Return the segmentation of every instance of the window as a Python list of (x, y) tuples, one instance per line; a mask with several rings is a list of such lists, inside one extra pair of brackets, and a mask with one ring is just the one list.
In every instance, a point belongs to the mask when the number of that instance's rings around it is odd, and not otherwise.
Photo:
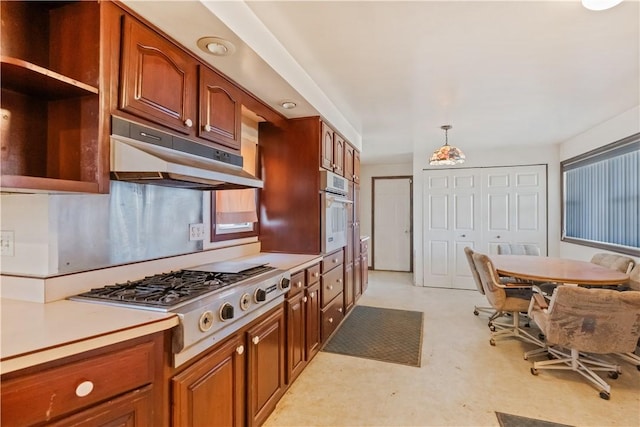
[(640, 257), (640, 134), (639, 133), (565, 161), (561, 162), (562, 184), (562, 240), (572, 243), (595, 247)]
[(212, 223), (212, 241), (217, 241), (234, 239), (255, 236), (257, 235), (257, 190), (253, 189), (246, 189), (242, 190), (225, 190), (212, 192), (211, 201), (212, 211), (211, 225)]

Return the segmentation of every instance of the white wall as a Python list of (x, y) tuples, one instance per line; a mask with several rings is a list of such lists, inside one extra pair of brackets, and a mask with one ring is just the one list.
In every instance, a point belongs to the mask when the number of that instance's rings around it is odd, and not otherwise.
[[(562, 161), (599, 147), (616, 141), (634, 134), (640, 132), (640, 105), (626, 112), (596, 126), (581, 134), (561, 143), (559, 147), (559, 151), (560, 161)], [(580, 260), (589, 260), (595, 253), (602, 252), (608, 252), (600, 249), (569, 243), (561, 242), (559, 244), (561, 257)], [(635, 257), (636, 263), (640, 262), (640, 258)]]

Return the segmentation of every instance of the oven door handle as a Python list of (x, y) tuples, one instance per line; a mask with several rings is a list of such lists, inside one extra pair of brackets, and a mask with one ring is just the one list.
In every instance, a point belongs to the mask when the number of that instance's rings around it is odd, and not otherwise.
[(327, 195), (327, 201), (328, 205), (329, 205), (335, 202), (349, 204), (353, 204), (353, 201), (349, 200), (345, 198), (335, 196), (331, 196)]

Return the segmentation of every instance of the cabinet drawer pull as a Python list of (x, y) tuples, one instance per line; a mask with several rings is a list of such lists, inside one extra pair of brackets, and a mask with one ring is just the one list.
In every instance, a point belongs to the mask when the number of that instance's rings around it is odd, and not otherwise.
[(191, 128), (193, 124), (192, 120), (190, 119), (186, 119), (184, 122), (185, 126)]
[(94, 385), (92, 382), (87, 380), (80, 383), (76, 388), (75, 392), (76, 396), (80, 397), (84, 397), (88, 395), (93, 391)]
[(310, 294), (310, 298), (312, 298), (312, 300), (315, 296), (315, 292), (313, 292)]
[(305, 304), (308, 300), (306, 296), (304, 298), (303, 296), (303, 301)]
[(302, 282), (300, 281), (297, 282), (297, 287), (300, 288), (302, 287)]
[(341, 313), (342, 313), (343, 310), (340, 306), (340, 309), (339, 307), (337, 311)]
[(255, 336), (252, 338), (252, 342), (255, 344), (258, 344), (260, 340), (259, 336)]
[(210, 132), (212, 129), (210, 125), (208, 124), (207, 124), (203, 126), (203, 128), (206, 132)]
[(244, 352), (244, 347), (245, 346), (241, 345), (236, 348), (236, 351), (238, 355), (242, 355)]
[(337, 263), (338, 261), (337, 257), (336, 259), (335, 257), (332, 261), (333, 263)]
[(319, 276), (319, 272), (314, 272), (313, 277), (318, 277)]
[(343, 280), (341, 279), (337, 279), (337, 282), (340, 284), (344, 283), (343, 282)]
[(328, 321), (329, 323), (333, 323), (333, 318), (329, 318)]
[(328, 290), (332, 290), (333, 288), (333, 286), (332, 285), (328, 285), (327, 288)]

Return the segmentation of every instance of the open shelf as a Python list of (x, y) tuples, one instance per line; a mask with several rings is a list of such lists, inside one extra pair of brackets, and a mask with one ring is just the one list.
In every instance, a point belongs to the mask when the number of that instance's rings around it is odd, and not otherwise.
[(38, 193), (97, 193), (99, 190), (98, 183), (94, 182), (67, 180), (55, 178), (38, 177), (14, 175), (2, 175), (0, 178), (0, 185), (2, 191), (15, 192)]
[(70, 98), (89, 95), (97, 95), (99, 92), (98, 88), (88, 85), (45, 68), (20, 59), (0, 55), (1, 74), (2, 86), (8, 89), (31, 95), (44, 97), (49, 100), (54, 100)]

